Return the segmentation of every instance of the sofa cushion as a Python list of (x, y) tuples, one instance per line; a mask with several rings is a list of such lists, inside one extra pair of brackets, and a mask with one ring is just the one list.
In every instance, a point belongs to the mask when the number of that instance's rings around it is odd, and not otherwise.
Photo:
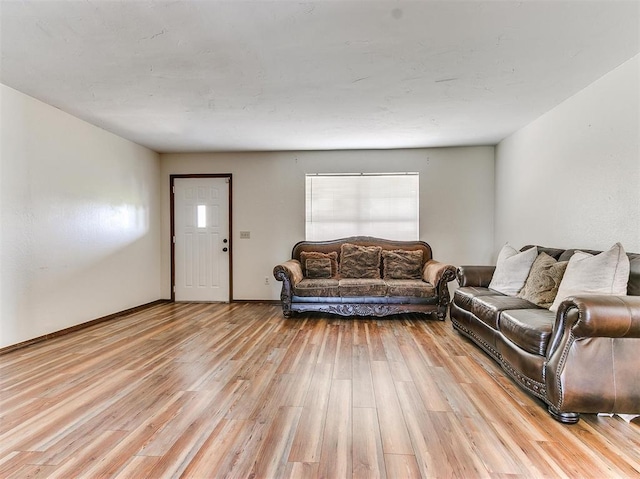
[(381, 279), (354, 279), (348, 278), (339, 280), (339, 288), (340, 296), (344, 297), (365, 296), (386, 296), (387, 292), (387, 284)]
[(382, 251), (383, 273), (383, 279), (420, 280), (422, 276), (423, 254), (422, 250), (386, 250)]
[(294, 295), (304, 297), (339, 297), (339, 281), (336, 279), (303, 279), (293, 287), (293, 291)]
[(589, 294), (610, 295), (626, 295), (630, 268), (629, 259), (620, 243), (616, 243), (608, 250), (596, 255), (580, 251), (576, 251), (570, 258), (564, 275), (559, 287), (558, 292), (550, 310), (556, 312), (562, 301), (569, 296)]
[(341, 245), (341, 251), (339, 269), (341, 278), (355, 278), (380, 279), (380, 264), (382, 247), (376, 246), (370, 246), (372, 247), (354, 245), (349, 243), (345, 243)]
[(498, 321), (501, 311), (513, 309), (528, 309), (535, 308), (535, 305), (523, 299), (515, 297), (503, 295), (497, 296), (481, 296), (475, 297), (472, 301), (472, 313), (479, 319), (489, 326), (494, 329), (498, 329)]
[(509, 296), (514, 296), (521, 290), (524, 285), (532, 265), (537, 256), (537, 248), (533, 247), (520, 253), (508, 244), (505, 244), (501, 250), (498, 257), (495, 271), (488, 287)]
[(328, 258), (308, 258), (305, 262), (305, 276), (308, 278), (324, 278), (326, 279), (331, 278), (332, 274), (331, 267), (331, 260)]
[(428, 298), (437, 296), (436, 288), (431, 284), (421, 280), (386, 279), (385, 281), (387, 285), (387, 296), (409, 297)]
[(561, 281), (567, 266), (568, 262), (559, 262), (545, 252), (541, 252), (537, 257), (532, 266), (524, 286), (520, 291), (517, 296), (527, 300), (543, 308), (548, 308), (552, 305), (558, 290)]
[(555, 321), (555, 313), (545, 309), (523, 309), (519, 310), (506, 310), (501, 313), (499, 323), (499, 329), (503, 336), (522, 349), (533, 354), (541, 355), (545, 355), (547, 347)]
[(331, 264), (331, 278), (335, 278), (338, 273), (338, 256), (337, 252), (324, 253), (320, 252), (310, 251), (304, 251), (300, 253), (300, 261), (305, 275), (307, 275), (307, 268), (306, 263), (308, 259), (322, 259), (326, 258), (330, 260)]
[(458, 307), (467, 311), (472, 311), (472, 302), (475, 297), (484, 296), (494, 296), (502, 294), (484, 287), (467, 286), (465, 287), (461, 287), (456, 290), (454, 294), (454, 302)]

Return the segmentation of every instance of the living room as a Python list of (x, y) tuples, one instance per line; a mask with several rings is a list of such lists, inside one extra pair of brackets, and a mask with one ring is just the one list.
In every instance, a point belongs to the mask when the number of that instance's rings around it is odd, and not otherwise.
[[(640, 251), (640, 207), (638, 197), (638, 97), (637, 86), (638, 57), (632, 55), (538, 118), (516, 130), (495, 145), (377, 150), (192, 153), (157, 153), (110, 134), (3, 85), (3, 232), (2, 347), (148, 302), (170, 296), (169, 174), (226, 173), (234, 174), (234, 231), (251, 230), (251, 240), (234, 239), (233, 300), (278, 299), (278, 284), (263, 285), (273, 266), (287, 256), (294, 243), (304, 238), (304, 172), (387, 172), (390, 164), (401, 171), (421, 172), (420, 236), (429, 241), (438, 257), (453, 264), (486, 264), (494, 261), (500, 246), (508, 241), (517, 247), (526, 244), (568, 245), (604, 249), (619, 240), (628, 251)], [(99, 226), (92, 211), (99, 207), (107, 226)], [(122, 221), (129, 229), (111, 245), (107, 235), (120, 235)], [(87, 245), (92, 229), (105, 227)], [(63, 212), (74, 219), (68, 223), (57, 221)]]
[[(101, 119), (112, 128), (101, 126), (88, 88), (79, 101), (93, 106), (84, 111), (65, 111), (46, 95), (13, 82), (19, 39), (8, 36), (8, 2), (2, 3), (1, 168), (2, 180), (1, 225), (0, 350), (132, 308), (171, 298), (171, 224), (170, 176), (181, 174), (232, 174), (233, 189), (232, 206), (232, 301), (278, 301), (279, 286), (272, 276), (273, 266), (289, 257), (293, 244), (305, 238), (305, 174), (411, 171), (420, 173), (420, 238), (430, 244), (437, 259), (454, 265), (495, 263), (498, 251), (506, 241), (518, 248), (526, 244), (605, 250), (618, 241), (630, 252), (640, 252), (640, 55), (638, 2), (593, 2), (612, 16), (601, 16), (603, 36), (589, 43), (590, 29), (583, 29), (586, 54), (576, 45), (560, 59), (565, 62), (563, 75), (571, 66), (586, 73), (558, 95), (547, 95), (551, 107), (511, 124), (508, 133), (494, 142), (470, 141), (426, 146), (398, 140), (396, 146), (378, 146), (384, 131), (376, 131), (359, 149), (344, 141), (344, 133), (322, 125), (323, 134), (341, 139), (324, 147), (307, 148), (295, 140), (306, 130), (295, 131), (272, 149), (230, 145), (204, 151), (197, 143), (181, 150), (145, 148), (145, 137), (129, 140), (117, 120), (120, 113), (109, 104)], [(145, 120), (168, 140), (193, 133), (154, 114)], [(402, 7), (390, 17), (398, 22), (410, 16), (411, 4), (398, 3)], [(543, 58), (524, 58), (529, 71), (544, 67)], [(26, 73), (46, 83), (48, 68)], [(600, 70), (584, 67), (597, 58)], [(250, 231), (250, 239), (240, 238), (240, 231)], [(443, 84), (454, 82), (443, 76), (436, 78)], [(84, 52), (99, 61), (100, 53)], [(563, 83), (562, 74), (549, 83)], [(134, 94), (125, 101), (142, 101)], [(463, 128), (465, 111), (457, 121)], [(133, 81), (125, 86), (136, 93)], [(604, 46), (619, 46), (603, 53)], [(514, 104), (528, 99), (513, 97)], [(161, 32), (156, 24), (147, 30)], [(540, 37), (550, 34), (540, 27)]]

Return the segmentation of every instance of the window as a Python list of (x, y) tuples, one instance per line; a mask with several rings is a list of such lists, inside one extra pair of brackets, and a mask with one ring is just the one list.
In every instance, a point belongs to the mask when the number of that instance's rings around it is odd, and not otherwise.
[(419, 173), (384, 173), (379, 174), (306, 174), (306, 240), (324, 240), (341, 238), (351, 236), (371, 236), (399, 240), (417, 240), (419, 235)]
[(206, 205), (198, 205), (197, 208), (197, 227), (200, 228), (206, 228), (207, 226), (207, 222)]

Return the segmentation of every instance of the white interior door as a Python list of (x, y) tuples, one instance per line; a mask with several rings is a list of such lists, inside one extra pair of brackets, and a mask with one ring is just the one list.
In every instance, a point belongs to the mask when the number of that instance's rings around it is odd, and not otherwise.
[(197, 301), (228, 302), (230, 298), (229, 291), (230, 284), (229, 265), (230, 246), (229, 239), (229, 178), (174, 178), (175, 283), (175, 301)]

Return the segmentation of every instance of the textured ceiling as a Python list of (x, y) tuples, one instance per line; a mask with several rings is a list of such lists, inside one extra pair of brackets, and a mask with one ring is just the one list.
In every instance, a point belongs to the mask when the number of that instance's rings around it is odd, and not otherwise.
[(4, 1), (0, 1), (0, 82), (112, 132), (160, 152), (195, 151), (393, 148), (495, 144), (640, 52), (640, 1), (368, 1), (364, 0), (295, 2), (291, 1)]

